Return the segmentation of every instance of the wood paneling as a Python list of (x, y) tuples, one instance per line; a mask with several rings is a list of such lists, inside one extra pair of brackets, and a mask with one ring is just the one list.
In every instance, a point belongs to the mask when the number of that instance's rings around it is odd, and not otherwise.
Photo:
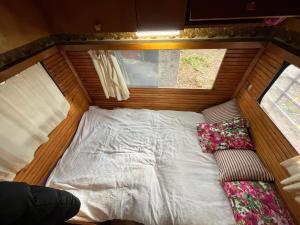
[[(82, 44), (64, 45), (60, 48), (66, 51), (87, 51), (91, 49), (108, 50), (145, 50), (168, 49), (209, 49), (224, 48), (231, 49), (236, 51), (245, 49), (255, 51), (252, 49), (257, 49), (263, 47), (265, 44), (265, 42), (261, 42), (251, 41), (247, 42), (243, 41), (228, 41), (224, 42), (219, 40), (201, 40), (203, 41), (195, 40), (176, 40), (172, 41), (152, 40), (147, 41), (145, 40), (130, 40), (126, 41), (102, 41), (95, 44)], [(241, 59), (241, 61), (246, 61), (250, 60), (246, 57)]]
[(35, 5), (33, 0), (1, 0), (0, 3), (0, 54), (7, 51), (21, 46), (36, 40), (40, 38), (45, 37), (49, 35), (49, 30), (47, 25), (44, 19), (38, 9)]
[[(161, 43), (127, 44), (119, 44), (119, 49), (160, 49), (163, 45), (165, 49), (206, 48), (228, 48), (216, 79), (213, 90), (185, 89), (159, 88), (131, 88), (129, 100), (119, 102), (112, 98), (106, 99), (102, 90), (101, 85), (93, 64), (86, 50), (83, 50), (83, 46), (72, 46), (64, 48), (70, 60), (94, 104), (104, 108), (122, 107), (135, 108), (163, 109), (200, 111), (208, 107), (225, 101), (230, 99), (248, 67), (256, 55), (261, 45), (260, 43), (221, 43), (217, 42), (204, 44), (200, 42), (181, 43), (167, 43), (164, 45)], [(103, 45), (102, 49), (117, 49), (112, 45)], [(101, 49), (101, 46), (91, 46), (91, 49)]]
[(15, 181), (22, 181), (31, 184), (42, 184), (45, 180), (57, 162), (68, 146), (72, 138), (76, 131), (79, 122), (83, 113), (88, 109), (89, 103), (83, 91), (71, 70), (63, 57), (56, 48), (52, 48), (51, 55), (43, 54), (45, 58), (35, 57), (29, 60), (27, 66), (29, 66), (36, 62), (39, 58), (53, 80), (62, 92), (70, 104), (70, 109), (67, 118), (58, 125), (58, 127), (53, 130), (49, 136), (49, 140), (39, 147), (32, 162), (17, 174)]
[[(280, 162), (299, 154), (296, 151), (278, 129), (258, 104), (257, 100), (263, 91), (268, 85), (281, 67), (284, 61), (300, 66), (300, 58), (272, 44), (269, 44), (258, 62), (245, 83), (244, 87), (240, 92), (238, 97), (242, 112), (250, 122), (252, 136), (255, 142), (257, 152), (260, 157), (266, 166), (274, 176), (276, 181), (276, 186), (280, 194), (284, 200), (287, 206), (292, 213), (299, 224), (300, 224), (300, 205), (295, 202), (293, 195), (282, 190), (282, 187), (279, 182), (288, 176), (288, 175), (284, 168), (280, 166)], [(252, 89), (248, 90), (246, 89), (248, 84), (252, 84)]]

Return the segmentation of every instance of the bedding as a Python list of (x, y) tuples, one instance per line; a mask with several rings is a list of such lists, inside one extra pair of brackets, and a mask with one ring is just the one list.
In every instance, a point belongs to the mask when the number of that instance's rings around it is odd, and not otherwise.
[(270, 173), (264, 166), (256, 154), (256, 153), (250, 150), (238, 150), (224, 150), (215, 152), (214, 154), (220, 173), (220, 181), (246, 181), (248, 180), (253, 181), (274, 181), (273, 177)]
[(202, 111), (202, 113), (204, 117), (206, 122), (211, 123), (216, 123), (220, 122), (236, 117), (242, 117), (242, 115), (240, 111), (240, 109), (236, 100), (235, 98), (224, 103), (214, 106), (213, 106)]
[(243, 118), (233, 118), (223, 122), (215, 123), (201, 123), (197, 125), (197, 131), (200, 145), (203, 151), (206, 152), (212, 153), (218, 150), (233, 149), (245, 149), (254, 150), (254, 145), (251, 140), (248, 133), (247, 124), (247, 120)]
[(182, 225), (227, 225), (235, 223), (230, 205), (219, 182), (218, 169), (212, 154), (203, 153), (199, 147), (197, 137), (196, 124), (205, 121), (200, 113), (187, 112), (123, 109), (107, 110), (94, 107), (90, 107), (81, 120), (78, 130), (71, 144), (51, 174), (47, 182), (47, 186), (65, 190), (70, 192), (81, 200), (81, 208), (79, 214), (72, 219), (82, 221), (102, 221), (114, 219), (132, 220), (147, 225), (167, 225), (171, 224)]
[(222, 183), (224, 190), (230, 201), (234, 215), (237, 225), (258, 225), (262, 224), (267, 225), (294, 225), (293, 219), (291, 217), (288, 211), (284, 207), (281, 201), (277, 195), (275, 190), (272, 184), (260, 181), (256, 182), (246, 181), (237, 181), (233, 182), (226, 182)]

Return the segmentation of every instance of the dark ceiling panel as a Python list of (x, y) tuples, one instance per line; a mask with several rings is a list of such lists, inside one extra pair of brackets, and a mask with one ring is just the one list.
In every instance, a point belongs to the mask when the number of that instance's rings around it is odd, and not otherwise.
[(228, 0), (224, 1), (212, 0), (208, 1), (194, 0), (189, 0), (187, 14), (187, 23), (190, 23), (198, 21), (213, 20), (219, 20), (245, 19), (263, 17), (290, 16), (300, 16), (300, 1), (290, 0), (281, 1), (267, 0)]
[(136, 31), (136, 24), (135, 0), (69, 0), (36, 0), (37, 5), (39, 6), (46, 18), (53, 32), (58, 33), (95, 33), (95, 24), (99, 24), (102, 32), (121, 32)]
[(143, 0), (136, 0), (136, 8), (137, 14), (138, 30), (166, 30), (179, 29), (183, 29), (185, 21), (186, 12), (187, 0), (153, 0), (149, 1)]

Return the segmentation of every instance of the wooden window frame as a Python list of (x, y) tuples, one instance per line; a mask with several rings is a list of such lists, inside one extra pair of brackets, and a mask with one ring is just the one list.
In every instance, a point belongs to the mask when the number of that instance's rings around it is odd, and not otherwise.
[[(288, 67), (288, 66), (292, 65), (297, 66), (293, 64), (286, 61), (283, 61), (282, 65), (274, 77), (257, 100), (259, 106), (267, 117), (268, 117), (277, 128), (280, 132), (291, 145), (292, 145), (296, 152), (300, 153), (299, 151), (295, 149), (295, 148), (286, 136), (278, 126), (269, 115), (267, 111), (261, 106), (261, 103), (266, 94), (274, 84), (281, 75)], [(277, 100), (273, 101), (271, 98), (271, 101), (272, 105), (277, 108), (284, 117), (292, 124), (296, 126), (298, 125), (281, 109), (277, 103), (283, 96), (287, 98), (292, 102), (294, 103), (296, 107), (300, 109), (300, 104), (294, 101), (290, 95), (286, 93), (292, 86), (294, 84), (299, 84), (300, 86), (300, 82), (296, 79), (300, 77), (300, 73), (297, 78), (293, 78), (291, 84), (290, 83), (286, 89), (284, 90), (277, 85), (275, 86), (281, 91), (280, 96)]]

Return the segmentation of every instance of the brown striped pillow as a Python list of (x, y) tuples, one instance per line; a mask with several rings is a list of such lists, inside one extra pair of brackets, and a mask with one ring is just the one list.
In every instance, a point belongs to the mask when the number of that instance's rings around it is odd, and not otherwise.
[(264, 166), (256, 154), (256, 153), (250, 150), (222, 150), (220, 151), (216, 151), (214, 154), (219, 170), (220, 176), (220, 180), (224, 182), (229, 181), (274, 181), (273, 177), (270, 173)]
[(235, 117), (242, 117), (239, 107), (235, 99), (233, 99), (231, 100), (226, 102), (222, 104), (211, 107), (204, 110), (202, 112), (207, 123), (214, 123), (221, 122), (226, 120), (231, 119)]

